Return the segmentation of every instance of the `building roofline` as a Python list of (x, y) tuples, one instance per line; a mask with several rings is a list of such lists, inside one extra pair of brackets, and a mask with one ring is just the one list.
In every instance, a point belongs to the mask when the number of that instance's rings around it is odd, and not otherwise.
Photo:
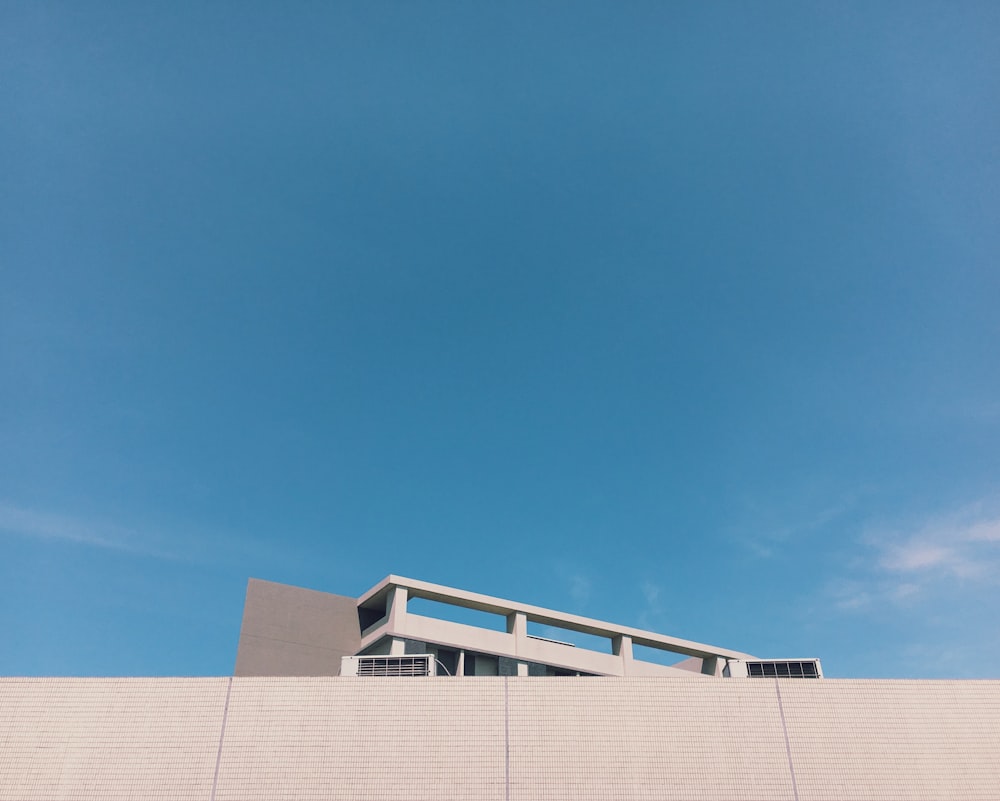
[(423, 581), (390, 574), (358, 598), (358, 607), (375, 606), (395, 587), (406, 589), (409, 597), (435, 601), (504, 616), (523, 614), (529, 621), (612, 639), (623, 636), (631, 638), (631, 643), (700, 658), (718, 657), (743, 660), (756, 658), (747, 653), (599, 620)]

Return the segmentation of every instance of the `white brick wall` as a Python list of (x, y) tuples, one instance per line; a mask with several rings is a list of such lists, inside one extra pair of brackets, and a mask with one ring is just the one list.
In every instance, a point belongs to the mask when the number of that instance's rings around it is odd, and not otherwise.
[(169, 679), (12, 679), (0, 679), (0, 800), (5, 801), (115, 801), (119, 799), (161, 799), (172, 801), (204, 800), (210, 797), (227, 683), (227, 678)]
[(968, 801), (997, 801), (1000, 797), (1000, 682), (994, 681), (821, 681), (781, 682), (780, 689), (800, 798), (812, 801), (851, 801), (870, 798), (882, 801), (936, 801), (953, 798)]
[(510, 683), (511, 801), (535, 799), (624, 799), (728, 801), (732, 799), (794, 799), (773, 682), (698, 681), (640, 678), (522, 680)]
[(220, 801), (267, 801), (288, 796), (299, 801), (388, 799), (442, 799), (496, 801), (504, 799), (504, 733), (502, 681), (485, 679), (318, 679), (247, 678), (234, 680), (216, 799)]
[(425, 679), (271, 678), (143, 679), (0, 679), (0, 801), (154, 799), (223, 801), (351, 799), (533, 801), (537, 799), (686, 801), (983, 801), (1000, 799), (1000, 681), (780, 681), (762, 679), (689, 681), (666, 678), (441, 678)]

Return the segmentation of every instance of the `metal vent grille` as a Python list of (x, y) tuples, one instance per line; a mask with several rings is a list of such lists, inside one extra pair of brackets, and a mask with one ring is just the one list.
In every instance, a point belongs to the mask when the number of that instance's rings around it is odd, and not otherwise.
[(749, 677), (801, 678), (812, 679), (818, 679), (820, 675), (815, 661), (757, 661), (746, 663)]
[(357, 662), (357, 677), (415, 677), (431, 675), (429, 656), (424, 655), (417, 656), (381, 657), (358, 657)]

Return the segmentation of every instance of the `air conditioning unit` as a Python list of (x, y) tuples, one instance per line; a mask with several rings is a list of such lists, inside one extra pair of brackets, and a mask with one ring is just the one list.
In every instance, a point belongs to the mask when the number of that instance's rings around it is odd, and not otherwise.
[(739, 678), (780, 678), (813, 679), (823, 678), (822, 668), (819, 659), (744, 660), (727, 660), (723, 673), (724, 677)]
[(436, 675), (436, 660), (432, 654), (415, 654), (402, 656), (371, 655), (367, 656), (343, 656), (341, 662), (341, 676), (362, 677), (424, 677)]

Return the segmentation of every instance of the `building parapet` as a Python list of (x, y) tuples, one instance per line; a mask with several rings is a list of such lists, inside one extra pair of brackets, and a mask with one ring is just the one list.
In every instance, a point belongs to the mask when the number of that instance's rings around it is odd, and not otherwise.
[[(483, 653), (515, 660), (519, 675), (527, 675), (531, 663), (550, 665), (561, 670), (586, 675), (701, 675), (722, 676), (728, 660), (747, 661), (755, 658), (746, 653), (554, 610), (390, 574), (358, 599), (359, 618), (362, 626), (361, 653), (390, 641), (389, 654), (405, 654), (405, 641), (418, 641), (442, 647)], [(425, 616), (408, 611), (408, 601), (421, 599), (502, 616), (508, 621), (505, 632)], [(611, 644), (611, 653), (604, 653), (528, 634), (528, 622), (608, 639)], [(635, 659), (632, 646), (639, 645), (690, 658), (680, 668)]]

